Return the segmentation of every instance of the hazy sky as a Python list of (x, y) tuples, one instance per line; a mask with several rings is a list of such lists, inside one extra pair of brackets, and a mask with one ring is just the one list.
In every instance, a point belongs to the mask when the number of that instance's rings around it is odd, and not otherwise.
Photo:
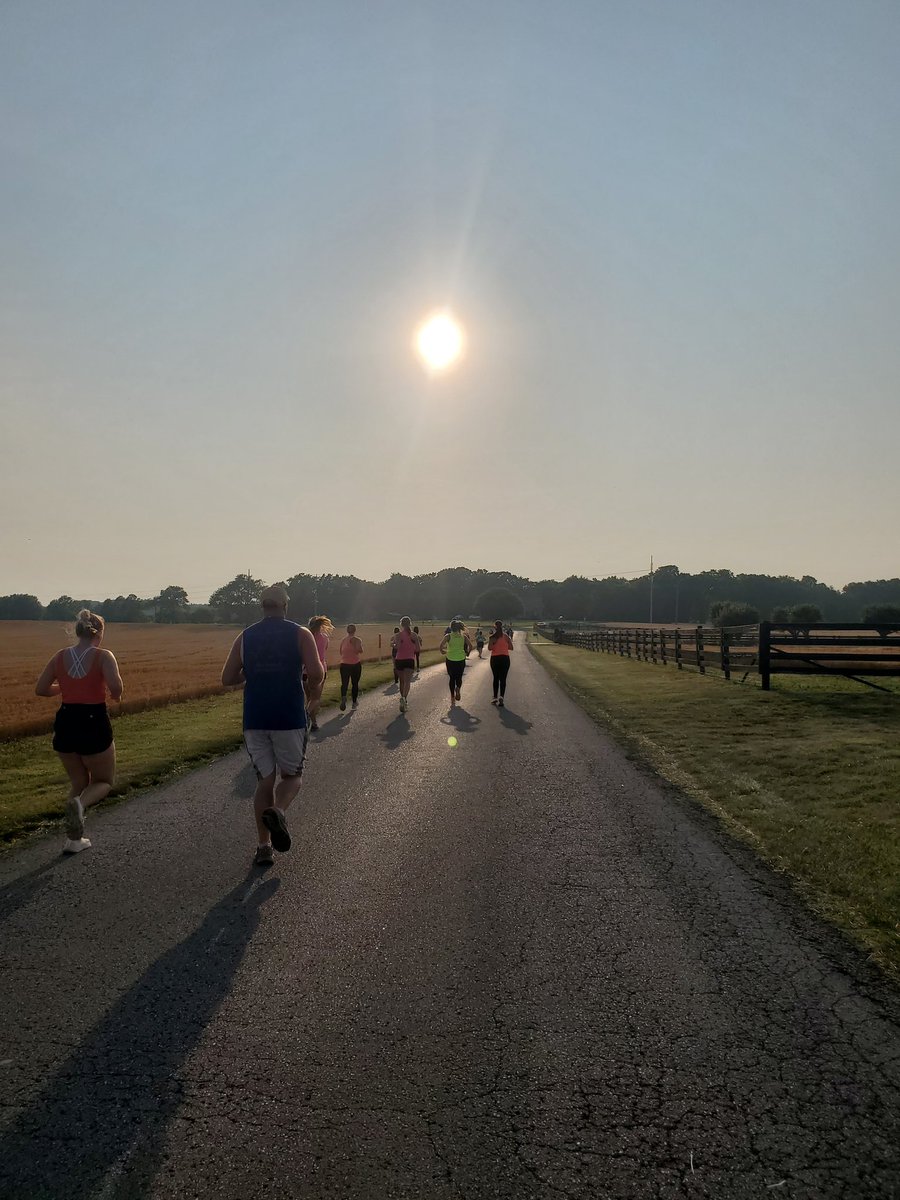
[[(900, 574), (900, 335), (900, 4), (895, 0), (454, 0), (57, 2), (4, 0), (0, 12), (0, 352), (2, 364), (2, 591), (99, 597), (180, 584), (198, 601), (242, 569), (269, 580), (302, 571), (350, 573), (373, 579), (458, 565), (510, 570), (536, 578), (637, 572), (649, 562), (816, 576), (831, 583)], [(454, 371), (429, 379), (410, 349), (417, 321), (448, 304), (467, 328), (468, 355)]]

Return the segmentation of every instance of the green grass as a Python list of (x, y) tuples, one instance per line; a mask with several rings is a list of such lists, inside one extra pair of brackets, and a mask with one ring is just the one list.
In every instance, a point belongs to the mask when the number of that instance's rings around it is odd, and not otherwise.
[(848, 932), (894, 979), (900, 979), (900, 683), (888, 679), (889, 696), (836, 677), (773, 677), (773, 691), (763, 692), (753, 676), (742, 685), (712, 674), (706, 676), (534, 640), (531, 646), (538, 657), (590, 715), (606, 726), (636, 754), (667, 779), (715, 813), (730, 832), (750, 845), (778, 870), (790, 873), (803, 896), (818, 912)]
[[(117, 782), (108, 802), (154, 785), (240, 747), (242, 694), (231, 692), (114, 718), (117, 758)], [(0, 841), (8, 842), (61, 816), (68, 784), (47, 735), (0, 742)], [(385, 685), (392, 677), (392, 668), (390, 662), (364, 665), (361, 686), (363, 692)], [(324, 707), (338, 703), (340, 687), (339, 671), (330, 669), (323, 695)], [(439, 652), (431, 651), (420, 656), (423, 668), (441, 659)]]

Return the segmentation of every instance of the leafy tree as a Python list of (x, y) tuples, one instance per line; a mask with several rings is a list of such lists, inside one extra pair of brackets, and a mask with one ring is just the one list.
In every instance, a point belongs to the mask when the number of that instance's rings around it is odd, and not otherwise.
[(88, 604), (107, 621), (125, 623), (134, 623), (146, 621), (148, 617), (146, 609), (152, 602), (141, 600), (136, 594), (132, 593), (127, 596), (120, 595), (114, 599), (109, 598), (97, 604)]
[(823, 617), (822, 611), (816, 604), (801, 604), (793, 607), (790, 611), (790, 618), (791, 622), (807, 626), (823, 622)]
[(508, 589), (500, 587), (491, 587), (484, 592), (474, 601), (474, 611), (483, 620), (490, 620), (501, 619), (506, 620), (519, 618), (525, 613), (521, 598)]
[(874, 604), (866, 607), (863, 616), (863, 623), (874, 625), (887, 625), (900, 623), (900, 604)]
[(215, 610), (218, 620), (223, 623), (233, 623), (247, 624), (261, 617), (260, 602), (260, 595), (265, 586), (264, 582), (254, 578), (248, 574), (240, 574), (227, 584), (220, 588), (210, 596), (209, 604)]
[(189, 623), (211, 623), (215, 622), (216, 616), (215, 611), (207, 606), (198, 605), (189, 607), (183, 619)]
[(40, 620), (43, 614), (43, 608), (38, 598), (29, 594), (13, 594), (5, 596), (0, 596), (0, 620), (12, 620), (21, 621)]
[(185, 620), (189, 602), (187, 592), (180, 586), (170, 586), (163, 589), (155, 599), (156, 621), (160, 623), (176, 623)]
[(770, 620), (776, 624), (784, 624), (788, 623), (792, 620), (791, 615), (791, 610), (786, 606), (776, 606), (772, 611)]
[(73, 621), (78, 611), (85, 606), (80, 602), (67, 595), (63, 595), (49, 602), (43, 612), (44, 619), (60, 621)]
[(743, 602), (731, 601), (717, 601), (712, 604), (710, 610), (710, 619), (712, 624), (722, 628), (734, 626), (755, 624), (759, 622), (759, 611), (751, 605)]

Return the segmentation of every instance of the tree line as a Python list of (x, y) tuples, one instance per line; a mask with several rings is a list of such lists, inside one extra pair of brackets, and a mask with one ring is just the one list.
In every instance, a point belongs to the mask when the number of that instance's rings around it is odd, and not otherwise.
[[(378, 583), (351, 576), (297, 574), (280, 581), (291, 595), (290, 614), (299, 621), (321, 612), (338, 622), (390, 621), (406, 613), (419, 619), (443, 619), (454, 613), (483, 620), (532, 618), (545, 620), (648, 622), (651, 614), (655, 622), (703, 623), (717, 618), (733, 624), (750, 623), (762, 617), (785, 621), (799, 607), (809, 620), (846, 621), (874, 620), (871, 609), (883, 610), (880, 620), (900, 620), (900, 582), (898, 578), (851, 583), (838, 590), (813, 578), (734, 573), (729, 570), (711, 570), (690, 574), (671, 564), (634, 580), (614, 576), (601, 579), (572, 576), (566, 579), (534, 581), (508, 573), (458, 567), (413, 577), (397, 573)], [(85, 605), (112, 622), (205, 623), (247, 623), (257, 619), (263, 580), (242, 573), (215, 591), (204, 605), (190, 604), (186, 590), (173, 584), (149, 599), (133, 594), (100, 600), (76, 599), (64, 594), (43, 606), (36, 596), (22, 593), (0, 597), (0, 620), (70, 620)]]

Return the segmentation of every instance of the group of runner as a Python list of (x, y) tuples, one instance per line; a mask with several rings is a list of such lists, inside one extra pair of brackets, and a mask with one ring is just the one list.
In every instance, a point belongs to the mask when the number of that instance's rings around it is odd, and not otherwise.
[[(327, 669), (327, 648), (335, 627), (326, 616), (314, 616), (306, 627), (287, 619), (288, 593), (278, 584), (261, 593), (263, 617), (236, 637), (221, 673), (224, 686), (244, 684), (242, 721), (245, 746), (258, 780), (253, 800), (258, 839), (254, 863), (264, 866), (274, 862), (274, 851), (287, 852), (292, 844), (285, 815), (299, 792), (310, 732), (315, 732)], [(53, 745), (71, 784), (65, 805), (65, 854), (75, 854), (91, 846), (85, 835), (85, 811), (108, 796), (115, 779), (116, 752), (106, 699), (121, 700), (124, 688), (116, 657), (102, 645), (106, 624), (101, 616), (83, 608), (75, 619), (76, 644), (54, 654), (36, 683), (36, 694), (62, 700), (54, 721)], [(401, 714), (408, 710), (410, 688), (423, 649), (418, 627), (404, 616), (390, 641), (395, 677), (399, 689)], [(439, 647), (446, 660), (451, 708), (460, 701), (466, 659), (473, 649), (472, 640), (460, 618), (452, 620)], [(364, 649), (354, 624), (349, 624), (340, 645), (340, 711), (345, 711), (349, 692), (353, 709), (357, 707)], [(488, 638), (493, 684), (493, 704), (503, 707), (513, 643), (513, 631), (496, 620)], [(486, 642), (480, 626), (473, 637), (480, 658)]]

